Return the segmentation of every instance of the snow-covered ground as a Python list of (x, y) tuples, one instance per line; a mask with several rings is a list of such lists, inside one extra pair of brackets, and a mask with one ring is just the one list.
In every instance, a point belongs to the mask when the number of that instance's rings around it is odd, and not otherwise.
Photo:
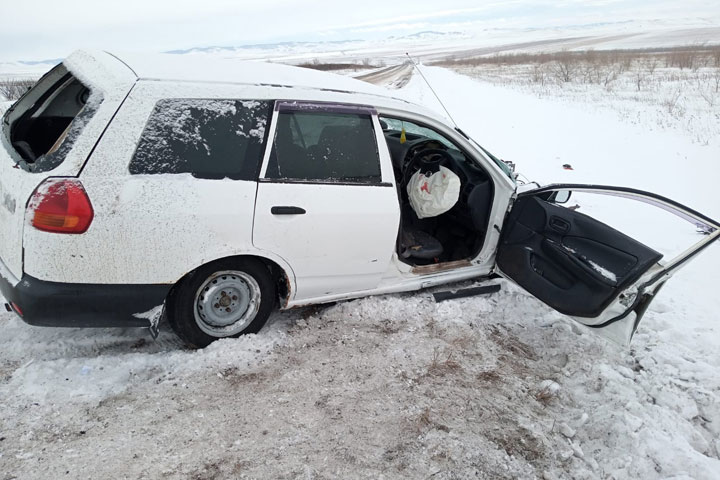
[[(199, 352), (183, 351), (165, 324), (156, 343), (142, 329), (108, 330), (32, 328), (6, 313), (0, 314), (0, 468), (6, 478), (516, 478), (715, 479), (720, 471), (720, 333), (719, 324), (720, 247), (715, 245), (669, 282), (648, 312), (629, 349), (619, 348), (578, 327), (506, 281), (497, 295), (435, 303), (429, 292), (368, 298), (324, 307), (275, 314), (261, 334), (218, 342)], [(698, 142), (686, 130), (626, 121), (610, 107), (530, 93), (475, 80), (441, 68), (422, 68), (461, 128), (496, 154), (516, 163), (525, 176), (536, 180), (617, 184), (647, 189), (671, 197), (718, 219), (720, 209), (715, 184), (719, 174), (720, 143)], [(645, 216), (633, 219), (637, 230), (652, 231), (662, 245), (671, 246), (689, 240), (687, 231), (661, 230)], [(435, 99), (417, 74), (397, 93), (440, 110)], [(632, 216), (615, 211), (626, 222)]]
[(637, 125), (643, 129), (663, 132), (674, 131), (687, 135), (695, 142), (703, 145), (713, 142), (720, 142), (720, 55), (717, 60), (708, 53), (691, 53), (687, 55), (696, 57), (694, 68), (681, 68), (666, 65), (668, 56), (638, 55), (634, 58), (603, 64), (602, 60), (587, 62), (579, 61), (569, 64), (571, 81), (561, 81), (557, 62), (508, 64), (490, 64), (473, 66), (460, 64), (454, 67), (457, 72), (500, 86), (505, 86), (543, 98), (552, 98), (571, 105), (587, 104), (610, 111), (614, 111), (621, 121)]

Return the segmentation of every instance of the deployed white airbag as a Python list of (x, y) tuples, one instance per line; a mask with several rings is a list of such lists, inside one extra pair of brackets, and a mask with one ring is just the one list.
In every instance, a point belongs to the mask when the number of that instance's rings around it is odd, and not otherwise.
[(407, 191), (410, 203), (419, 219), (437, 216), (449, 210), (456, 204), (459, 197), (461, 183), (459, 177), (446, 167), (440, 166), (438, 171), (428, 176), (420, 171), (413, 174), (410, 179), (407, 186)]

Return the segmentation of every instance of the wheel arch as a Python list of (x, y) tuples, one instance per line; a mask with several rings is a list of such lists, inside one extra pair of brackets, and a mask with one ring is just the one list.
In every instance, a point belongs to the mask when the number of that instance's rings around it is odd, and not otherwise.
[(168, 293), (167, 298), (171, 298), (176, 292), (180, 284), (185, 280), (190, 277), (200, 268), (212, 264), (234, 259), (249, 259), (257, 261), (261, 263), (267, 267), (276, 286), (278, 297), (279, 305), (281, 309), (286, 308), (293, 292), (295, 291), (294, 276), (289, 265), (281, 259), (276, 259), (261, 255), (247, 253), (249, 254), (237, 254), (216, 258), (212, 260), (195, 266), (181, 277), (173, 284)]

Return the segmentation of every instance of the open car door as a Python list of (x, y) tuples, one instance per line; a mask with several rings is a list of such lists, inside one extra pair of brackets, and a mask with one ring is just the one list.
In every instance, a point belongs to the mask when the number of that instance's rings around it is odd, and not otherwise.
[[(628, 345), (645, 311), (664, 283), (681, 267), (720, 237), (720, 223), (664, 197), (647, 192), (626, 188), (590, 185), (558, 184), (529, 191), (519, 194), (505, 222), (498, 249), (496, 262), (499, 272), (554, 309), (571, 317), (617, 343)], [(559, 203), (567, 200), (571, 191), (617, 196), (657, 206), (693, 224), (704, 234), (697, 243), (672, 259), (663, 258), (662, 254), (597, 220), (571, 208), (565, 208)]]

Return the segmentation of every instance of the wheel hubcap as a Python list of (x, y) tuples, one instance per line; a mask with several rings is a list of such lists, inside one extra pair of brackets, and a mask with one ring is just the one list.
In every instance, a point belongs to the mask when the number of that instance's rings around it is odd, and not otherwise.
[(219, 337), (231, 336), (241, 332), (249, 325), (256, 316), (260, 303), (260, 289), (258, 283), (252, 276), (240, 271), (223, 271), (214, 273), (199, 288), (195, 297), (195, 316), (196, 322), (202, 331), (212, 336)]

